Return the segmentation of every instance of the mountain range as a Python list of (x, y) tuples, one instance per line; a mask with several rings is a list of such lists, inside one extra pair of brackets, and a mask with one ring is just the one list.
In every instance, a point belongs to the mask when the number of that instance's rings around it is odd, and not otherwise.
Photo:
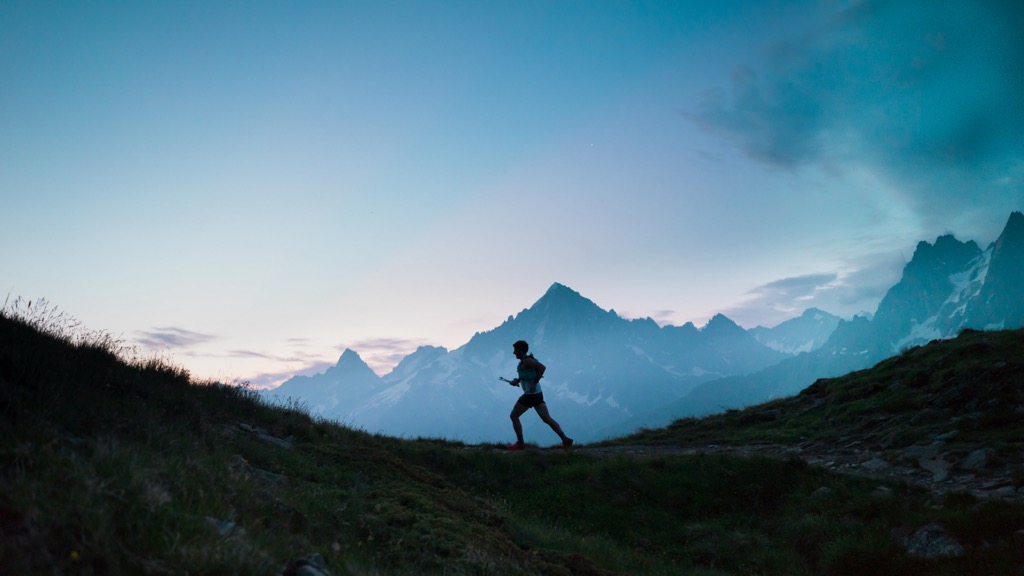
[(516, 364), (510, 344), (521, 338), (528, 341), (535, 356), (548, 366), (542, 386), (553, 415), (567, 431), (585, 441), (608, 435), (610, 427), (684, 396), (700, 384), (726, 376), (751, 372), (777, 363), (790, 356), (763, 344), (726, 317), (718, 314), (700, 329), (691, 324), (661, 327), (651, 319), (629, 320), (603, 309), (567, 286), (555, 282), (537, 302), (490, 331), (476, 334), (463, 346), (451, 351), (438, 347), (423, 346), (402, 360), (391, 373), (379, 378), (352, 349), (344, 351), (336, 365), (319, 375), (294, 377), (268, 393), (271, 398), (300, 402), (311, 412), (371, 431), (396, 435), (457, 438), (466, 441), (492, 441), (506, 438), (512, 433), (508, 414), (520, 392), (497, 379), (501, 376), (514, 377)]
[[(961, 330), (1024, 327), (1024, 215), (1014, 211), (997, 241), (983, 250), (973, 241), (962, 242), (950, 235), (919, 243), (899, 282), (886, 293), (873, 317), (859, 316), (847, 321), (815, 308), (773, 328), (744, 329), (720, 313), (699, 329), (693, 324), (660, 326), (651, 319), (625, 319), (605, 310), (565, 285), (555, 282), (537, 302), (491, 330), (475, 334), (466, 344), (454, 350), (424, 346), (402, 360), (390, 373), (380, 378), (353, 350), (346, 350), (335, 365), (320, 375), (294, 377), (264, 395), (270, 400), (303, 404), (311, 413), (370, 431), (405, 437), (441, 437), (473, 442), (508, 440), (512, 435), (508, 414), (519, 392), (497, 379), (516, 375), (511, 343), (527, 339), (536, 357), (549, 367), (542, 385), (552, 416), (578, 441), (591, 441), (666, 423), (680, 417), (706, 414), (795, 394), (819, 378), (837, 376), (869, 366), (910, 347), (955, 336)], [(558, 438), (529, 413), (524, 420), (528, 441), (551, 444)]]
[(901, 280), (886, 292), (872, 319), (861, 317), (840, 321), (826, 343), (821, 347), (755, 373), (734, 376), (699, 386), (682, 402), (676, 402), (661, 409), (658, 416), (651, 419), (653, 423), (665, 423), (681, 416), (697, 416), (795, 394), (820, 378), (837, 376), (865, 368), (910, 348), (938, 340), (955, 337), (962, 329), (991, 330), (1024, 327), (1024, 214), (1014, 212), (996, 241), (983, 250), (973, 241), (961, 242), (951, 235), (940, 236), (934, 243), (920, 242), (903, 271)]

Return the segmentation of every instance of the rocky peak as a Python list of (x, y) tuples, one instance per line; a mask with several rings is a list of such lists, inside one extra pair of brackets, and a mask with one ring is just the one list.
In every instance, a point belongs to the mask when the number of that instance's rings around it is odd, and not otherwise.
[(746, 333), (743, 329), (730, 319), (724, 315), (719, 313), (713, 316), (705, 326), (701, 329), (701, 333), (707, 336), (733, 336)]
[(1003, 231), (991, 248), (991, 256), (983, 285), (978, 297), (971, 302), (967, 316), (967, 322), (970, 326), (978, 328), (1016, 327), (1024, 324), (1024, 214), (1015, 211), (1010, 217)]
[(924, 241), (919, 242), (911, 260), (904, 269), (904, 277), (931, 274), (948, 275), (959, 271), (972, 259), (980, 253), (980, 249), (975, 241), (960, 242), (952, 235), (948, 234), (938, 237), (934, 245)]

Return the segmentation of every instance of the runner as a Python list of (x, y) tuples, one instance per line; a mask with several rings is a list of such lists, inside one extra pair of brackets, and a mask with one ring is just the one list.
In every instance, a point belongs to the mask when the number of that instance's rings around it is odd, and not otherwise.
[(520, 416), (533, 407), (539, 416), (561, 438), (563, 449), (567, 450), (573, 445), (573, 440), (565, 435), (560, 426), (550, 415), (544, 400), (539, 381), (547, 368), (531, 354), (528, 354), (528, 343), (522, 340), (513, 343), (513, 352), (519, 363), (517, 367), (518, 377), (509, 383), (521, 387), (523, 393), (517, 401), (512, 410), (510, 416), (517, 439), (516, 443), (508, 446), (508, 450), (524, 450), (524, 443), (522, 425), (520, 421)]

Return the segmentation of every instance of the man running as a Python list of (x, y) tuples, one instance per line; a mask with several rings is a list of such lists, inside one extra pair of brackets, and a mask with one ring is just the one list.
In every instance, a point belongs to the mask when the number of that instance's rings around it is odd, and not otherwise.
[(517, 368), (518, 377), (509, 383), (521, 387), (523, 393), (517, 401), (512, 410), (510, 416), (517, 439), (516, 443), (508, 446), (508, 450), (524, 450), (523, 434), (520, 416), (533, 407), (542, 420), (561, 438), (563, 449), (568, 450), (574, 441), (565, 435), (560, 426), (550, 415), (544, 400), (539, 382), (545, 371), (545, 366), (528, 353), (528, 343), (522, 340), (513, 343), (513, 353), (519, 361)]

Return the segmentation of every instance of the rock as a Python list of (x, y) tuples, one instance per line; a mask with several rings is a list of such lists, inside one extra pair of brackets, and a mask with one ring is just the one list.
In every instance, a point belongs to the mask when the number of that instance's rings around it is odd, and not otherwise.
[(903, 538), (901, 542), (909, 555), (921, 558), (932, 559), (947, 557), (962, 557), (966, 555), (966, 549), (954, 539), (939, 524), (929, 524), (916, 529), (907, 537)]
[(318, 553), (315, 553), (295, 561), (288, 565), (278, 576), (333, 576), (331, 572), (326, 569), (326, 564), (322, 555)]
[(244, 527), (231, 520), (222, 520), (212, 517), (207, 516), (205, 519), (206, 523), (220, 536), (227, 539), (236, 540), (242, 540), (246, 535), (246, 531)]
[(288, 449), (292, 447), (294, 440), (292, 436), (284, 439), (276, 437), (270, 434), (266, 430), (239, 422), (236, 429), (252, 435), (264, 442), (281, 448)]
[(284, 486), (288, 484), (288, 477), (251, 466), (245, 458), (240, 455), (234, 455), (229, 460), (228, 466), (230, 471), (234, 474), (247, 479), (253, 478), (268, 484), (279, 486)]
[(892, 489), (886, 486), (879, 486), (872, 492), (872, 496), (878, 498), (886, 498), (891, 497), (893, 493)]
[(938, 459), (932, 459), (922, 458), (918, 460), (919, 467), (933, 474), (933, 481), (938, 482), (945, 480), (948, 476), (951, 465), (940, 458)]
[(981, 489), (986, 490), (994, 490), (1006, 487), (1012, 487), (1013, 483), (1011, 479), (1002, 477), (997, 477), (981, 484)]
[(1011, 486), (1004, 486), (994, 490), (990, 492), (993, 496), (1000, 498), (1007, 499), (1014, 499), (1017, 495), (1017, 491)]
[(981, 448), (971, 452), (964, 460), (960, 462), (959, 467), (966, 470), (977, 470), (985, 468), (988, 462), (988, 457), (990, 450), (986, 448)]
[(907, 458), (935, 458), (938, 454), (938, 447), (934, 445), (925, 446), (921, 445), (916, 445), (905, 448), (902, 455)]
[(865, 462), (860, 465), (869, 470), (878, 470), (890, 467), (889, 463), (883, 459), (879, 458), (875, 458)]
[(812, 493), (811, 497), (817, 499), (827, 498), (832, 496), (833, 492), (830, 488), (826, 486), (822, 486), (816, 490)]
[(220, 520), (207, 516), (205, 519), (208, 524), (222, 536), (228, 536), (236, 529), (236, 522), (229, 520)]

